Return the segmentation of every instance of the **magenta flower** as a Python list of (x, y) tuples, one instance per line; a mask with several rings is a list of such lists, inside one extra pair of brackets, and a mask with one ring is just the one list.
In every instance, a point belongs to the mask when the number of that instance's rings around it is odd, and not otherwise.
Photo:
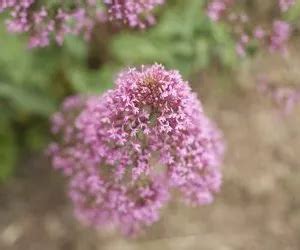
[(258, 26), (254, 28), (253, 34), (254, 38), (258, 39), (259, 40), (263, 39), (266, 35), (266, 32), (262, 27)]
[(286, 50), (286, 45), (288, 41), (291, 34), (291, 31), (290, 24), (284, 21), (280, 21), (278, 20), (276, 21), (275, 22), (274, 20), (272, 33), (270, 37), (270, 43), (269, 47), (271, 51), (276, 51), (285, 52)]
[(291, 113), (300, 102), (300, 89), (297, 87), (292, 85), (284, 84), (286, 85), (278, 84), (273, 84), (270, 79), (269, 80), (267, 76), (260, 76), (258, 80), (257, 86), (257, 90), (264, 96), (268, 99), (271, 100), (274, 105), (283, 115), (287, 115)]
[(188, 204), (201, 205), (212, 202), (214, 194), (219, 190), (221, 183), (221, 175), (219, 167), (221, 163), (224, 149), (222, 135), (203, 112), (201, 104), (190, 88), (177, 71), (168, 71), (163, 66), (157, 64), (148, 67), (132, 68), (121, 73), (117, 79), (115, 89), (109, 91), (102, 96), (67, 99), (63, 106), (62, 111), (53, 116), (53, 132), (61, 137), (61, 142), (52, 144), (49, 150), (54, 167), (62, 170), (65, 175), (69, 177), (69, 192), (79, 219), (90, 225), (99, 226), (111, 224), (118, 228), (125, 234), (134, 235), (147, 226), (159, 220), (160, 209), (165, 206), (173, 189), (178, 190), (182, 197)]
[(29, 47), (42, 47), (49, 46), (52, 36), (58, 44), (62, 44), (65, 36), (70, 34), (77, 35), (81, 34), (86, 40), (90, 39), (93, 30), (95, 26), (108, 20), (117, 21), (120, 23), (125, 24), (131, 27), (138, 27), (143, 28), (147, 25), (153, 24), (155, 20), (151, 12), (156, 6), (164, 3), (164, 0), (104, 0), (98, 1), (94, 0), (76, 1), (73, 3), (57, 3), (55, 8), (46, 2), (34, 0), (0, 0), (0, 13), (5, 11), (9, 12), (10, 18), (6, 21), (9, 32), (22, 33), (29, 33)]
[(295, 4), (295, 0), (277, 0), (281, 11), (278, 17), (274, 17), (270, 22), (265, 22), (263, 26), (260, 24), (253, 25), (255, 22), (254, 18), (246, 13), (245, 7), (240, 1), (230, 0), (209, 0), (207, 7), (207, 15), (214, 21), (219, 21), (221, 20), (227, 22), (231, 28), (232, 33), (236, 40), (236, 51), (239, 56), (246, 56), (248, 46), (256, 45), (267, 48), (271, 52), (279, 52), (283, 53), (286, 52), (286, 45), (291, 35), (292, 25), (285, 21), (277, 21), (282, 18), (283, 12), (288, 10)]
[(223, 16), (226, 11), (234, 2), (233, 0), (211, 0), (208, 6), (207, 10), (207, 14), (210, 18), (211, 20), (216, 21), (220, 20), (222, 16)]
[(295, 6), (296, 1), (294, 0), (279, 0), (279, 6), (281, 11), (284, 12), (288, 11), (294, 4)]
[(100, 11), (92, 1), (85, 1), (82, 3), (76, 2), (74, 8), (70, 8), (67, 4), (54, 9), (45, 4), (35, 0), (0, 0), (0, 12), (7, 11), (10, 13), (10, 18), (6, 21), (9, 32), (20, 33), (29, 33), (29, 47), (44, 47), (49, 45), (52, 35), (59, 45), (63, 42), (65, 36), (69, 34), (83, 34), (85, 38), (89, 37), (94, 25), (98, 22), (103, 21), (103, 18), (101, 20), (101, 15), (103, 16), (103, 11)]
[(155, 21), (154, 17), (151, 13), (154, 8), (159, 5), (163, 4), (165, 0), (104, 0), (104, 2), (108, 8), (108, 14), (110, 19), (124, 23), (132, 27), (137, 27), (144, 28), (148, 25), (152, 25)]

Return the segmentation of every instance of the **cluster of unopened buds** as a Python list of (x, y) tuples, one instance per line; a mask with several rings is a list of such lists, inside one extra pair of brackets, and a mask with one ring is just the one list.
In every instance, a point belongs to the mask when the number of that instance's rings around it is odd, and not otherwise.
[(77, 96), (68, 98), (64, 103), (60, 112), (56, 113), (52, 119), (52, 131), (57, 136), (58, 140), (50, 146), (49, 150), (54, 168), (60, 170), (69, 180), (69, 194), (74, 206), (76, 216), (85, 223), (95, 227), (114, 226), (126, 235), (137, 235), (141, 230), (157, 221), (160, 217), (160, 211), (167, 203), (172, 195), (180, 195), (186, 203), (193, 205), (203, 205), (212, 202), (214, 194), (219, 190), (221, 183), (220, 165), (223, 157), (224, 145), (221, 133), (203, 112), (202, 105), (178, 72), (174, 70), (167, 70), (161, 65), (156, 64), (151, 66), (143, 66), (139, 68), (131, 68), (122, 72), (117, 78), (115, 88), (100, 96), (84, 97)]
[(272, 101), (273, 104), (279, 109), (282, 114), (287, 115), (291, 113), (294, 109), (296, 105), (300, 103), (300, 89), (294, 86), (288, 86), (290, 85), (284, 86), (273, 83), (272, 82), (267, 76), (260, 76), (258, 80), (257, 87), (258, 91), (265, 97)]
[(155, 7), (164, 3), (164, 0), (100, 0), (50, 1), (24, 0), (0, 0), (0, 13), (5, 11), (9, 13), (9, 18), (6, 22), (9, 31), (19, 33), (29, 33), (29, 47), (44, 47), (49, 45), (52, 36), (58, 44), (62, 43), (66, 35), (71, 34), (77, 35), (82, 34), (85, 39), (89, 39), (94, 28), (98, 23), (102, 23), (108, 21), (112, 21), (119, 24), (124, 24), (133, 28), (144, 28), (148, 25), (154, 24), (155, 20), (152, 12)]
[[(273, 20), (268, 26), (259, 24), (253, 25), (255, 22), (249, 15), (237, 8), (238, 4), (238, 0), (211, 0), (208, 5), (207, 10), (207, 15), (214, 21), (219, 21), (223, 20), (229, 23), (237, 40), (236, 45), (236, 51), (239, 56), (245, 56), (247, 53), (247, 47), (253, 45), (258, 45), (267, 47), (269, 51), (273, 52), (277, 51), (281, 53), (286, 53), (286, 46), (292, 31), (291, 25), (285, 21), (280, 16)], [(281, 14), (287, 11), (295, 4), (295, 0), (277, 0), (277, 5)]]

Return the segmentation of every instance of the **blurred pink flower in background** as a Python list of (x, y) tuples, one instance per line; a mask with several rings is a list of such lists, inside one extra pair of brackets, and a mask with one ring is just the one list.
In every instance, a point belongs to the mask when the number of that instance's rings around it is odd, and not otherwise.
[(296, 105), (300, 104), (300, 89), (294, 86), (287, 85), (285, 86), (272, 84), (270, 80), (267, 76), (260, 76), (258, 80), (257, 87), (258, 91), (264, 96), (272, 101), (282, 114), (287, 115), (291, 113), (294, 109)]
[(117, 21), (127, 24), (131, 27), (137, 27), (144, 28), (148, 25), (154, 24), (155, 20), (154, 16), (151, 13), (156, 6), (164, 4), (165, 0), (104, 0), (104, 2), (108, 8), (108, 15), (110, 20)]
[(144, 28), (155, 23), (155, 19), (151, 12), (155, 7), (164, 3), (164, 0), (106, 0), (96, 1), (92, 0), (78, 1), (74, 1), (73, 5), (68, 6), (68, 3), (62, 3), (54, 8), (47, 5), (47, 2), (41, 2), (34, 0), (0, 0), (0, 13), (6, 11), (9, 13), (10, 17), (6, 22), (10, 32), (19, 33), (29, 33), (29, 47), (43, 47), (48, 46), (51, 40), (52, 36), (58, 44), (62, 44), (65, 36), (69, 34), (78, 35), (82, 34), (85, 39), (90, 39), (92, 31), (97, 24), (105, 22), (109, 20), (127, 25), (132, 28)]
[(289, 10), (296, 2), (295, 0), (279, 0), (279, 4), (281, 11), (285, 12)]
[(279, 51), (284, 53), (286, 50), (286, 45), (288, 40), (289, 40), (291, 33), (291, 29), (290, 24), (284, 21), (275, 20), (273, 24), (273, 29), (270, 38), (270, 43), (269, 47), (271, 51)]

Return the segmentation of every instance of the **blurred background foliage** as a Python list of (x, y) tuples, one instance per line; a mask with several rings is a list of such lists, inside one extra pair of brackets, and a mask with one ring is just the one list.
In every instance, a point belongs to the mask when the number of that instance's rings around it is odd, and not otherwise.
[(169, 67), (179, 69), (186, 77), (217, 62), (226, 67), (232, 67), (236, 61), (234, 43), (230, 35), (229, 28), (221, 24), (215, 24), (209, 20), (203, 11), (205, 1), (201, 0), (190, 0), (188, 3), (184, 1), (172, 1), (164, 8), (162, 16), (158, 17), (157, 25), (142, 34), (138, 33), (133, 34), (125, 32), (115, 37), (112, 44), (112, 55), (122, 64), (134, 64), (159, 62), (164, 64)]
[[(166, 5), (157, 11), (157, 24), (144, 31), (117, 29), (104, 24), (96, 29), (90, 42), (88, 43), (77, 37), (68, 37), (63, 46), (52, 45), (48, 48), (28, 50), (25, 37), (9, 34), (4, 27), (4, 19), (0, 20), (0, 114), (0, 182), (5, 180), (14, 173), (14, 167), (21, 154), (34, 151), (42, 151), (50, 140), (49, 125), (49, 117), (57, 109), (59, 104), (66, 96), (81, 93), (100, 93), (113, 86), (114, 75), (123, 67), (152, 63), (156, 62), (165, 64), (168, 68), (176, 68), (183, 74), (185, 78), (189, 78), (200, 71), (208, 69), (212, 66), (230, 70), (236, 65), (237, 61), (234, 42), (230, 34), (230, 28), (223, 24), (217, 24), (210, 21), (204, 13), (205, 0), (168, 0)], [(298, 14), (293, 12), (294, 17)]]

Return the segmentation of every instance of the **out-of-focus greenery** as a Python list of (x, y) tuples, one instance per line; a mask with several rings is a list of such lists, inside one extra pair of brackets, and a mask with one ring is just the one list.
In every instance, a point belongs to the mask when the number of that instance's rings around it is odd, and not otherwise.
[[(165, 64), (167, 67), (179, 69), (183, 75), (187, 77), (216, 63), (230, 68), (236, 60), (233, 42), (225, 27), (219, 24), (212, 23), (203, 12), (204, 0), (172, 0), (158, 13), (157, 25), (145, 31), (124, 31), (116, 33), (108, 31), (102, 41), (102, 33), (96, 34), (97, 39), (90, 45), (79, 38), (68, 38), (62, 48), (54, 45), (48, 48), (30, 50), (26, 48), (26, 41), (24, 37), (8, 34), (2, 24), (0, 31), (0, 137), (0, 181), (5, 179), (13, 173), (13, 169), (20, 153), (35, 150), (42, 150), (49, 140), (49, 117), (56, 109), (65, 96), (78, 93), (100, 93), (112, 86), (114, 75), (120, 68), (133, 65), (148, 64), (156, 62)], [(96, 66), (89, 62), (90, 58), (96, 61)]]
[(294, 33), (299, 36), (300, 30), (300, 1), (296, 1), (295, 5), (291, 8), (290, 9), (287, 13), (285, 13), (284, 17), (288, 22), (293, 24), (294, 29)]
[(186, 76), (208, 67), (217, 62), (226, 67), (230, 67), (236, 62), (236, 56), (234, 43), (226, 27), (221, 24), (217, 24), (210, 21), (203, 11), (205, 2), (204, 0), (196, 0), (182, 1), (169, 1), (174, 3), (167, 5), (166, 10), (162, 16), (158, 18), (157, 25), (146, 32), (133, 34), (127, 33), (122, 33), (114, 39), (112, 46), (114, 56), (123, 64), (144, 64), (156, 62), (163, 63), (169, 67), (177, 69)]
[(0, 181), (5, 179), (13, 173), (13, 168), (20, 152), (31, 150), (39, 150), (43, 148), (49, 140), (49, 136), (48, 121), (51, 114), (56, 110), (59, 103), (65, 96), (78, 93), (99, 93), (111, 86), (111, 81), (107, 81), (111, 76), (110, 68), (105, 66), (100, 70), (89, 70), (86, 63), (87, 47), (84, 42), (74, 38), (67, 40), (63, 47), (59, 47), (55, 46), (43, 49), (33, 50), (27, 49), (26, 41), (19, 36), (7, 34), (2, 25), (0, 32), (0, 113)]

